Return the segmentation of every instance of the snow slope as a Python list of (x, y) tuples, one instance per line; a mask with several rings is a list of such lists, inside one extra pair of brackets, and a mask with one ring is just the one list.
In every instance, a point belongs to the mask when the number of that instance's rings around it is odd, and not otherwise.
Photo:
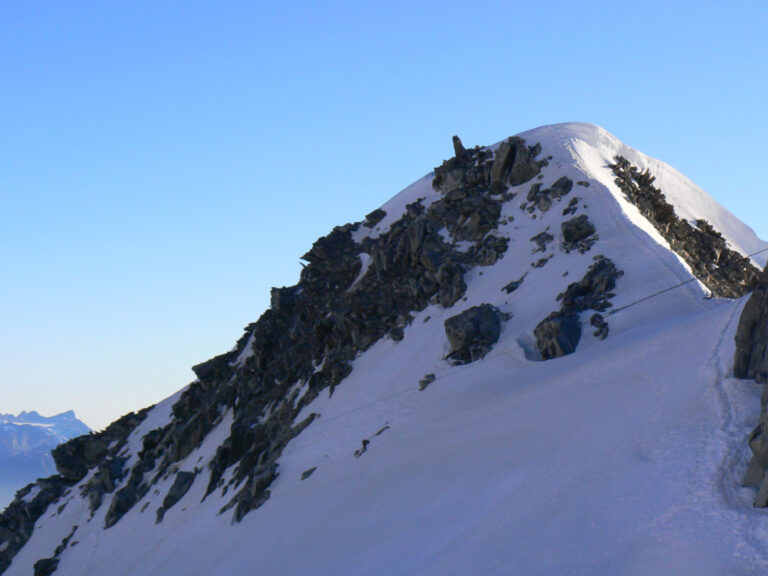
[[(510, 248), (498, 263), (466, 273), (467, 295), (449, 310), (435, 304), (417, 313), (401, 341), (382, 339), (355, 360), (353, 370), (330, 397), (326, 391), (304, 410), (322, 415), (286, 447), (268, 502), (233, 525), (231, 512), (218, 513), (227, 499), (217, 491), (203, 501), (207, 480), (200, 474), (187, 494), (156, 524), (155, 513), (174, 478), (169, 477), (111, 528), (103, 529), (106, 504), (91, 517), (76, 485), (38, 521), (33, 535), (6, 573), (10, 575), (31, 574), (36, 560), (53, 555), (56, 547), (77, 526), (74, 537), (61, 556), (56, 574), (351, 574), (765, 574), (768, 570), (768, 515), (751, 507), (752, 493), (738, 484), (748, 461), (746, 436), (759, 417), (759, 390), (754, 383), (730, 379), (734, 332), (743, 301), (704, 298), (705, 290), (693, 282), (609, 316), (610, 334), (604, 342), (593, 337), (587, 325), (576, 353), (547, 362), (537, 361), (532, 334), (537, 323), (560, 306), (556, 296), (582, 277), (596, 254), (606, 255), (623, 271), (611, 303), (618, 309), (691, 277), (687, 267), (615, 186), (608, 164), (618, 152), (655, 175), (657, 184), (683, 218), (705, 218), (727, 238), (733, 248), (747, 255), (768, 246), (700, 189), (670, 167), (629, 148), (597, 126), (566, 123), (522, 133), (528, 144), (541, 143), (543, 156), (552, 156), (540, 182), (546, 188), (563, 175), (583, 183), (545, 213), (520, 210), (530, 183), (504, 205), (499, 233), (510, 238)], [(496, 346), (482, 361), (451, 367), (444, 359), (449, 350), (442, 321), (479, 303), (491, 303), (511, 315)], [(580, 198), (577, 214), (588, 214), (600, 238), (586, 254), (559, 248), (562, 211), (573, 196)], [(412, 201), (437, 199), (429, 174), (382, 206), (388, 215), (372, 230), (359, 229), (356, 236), (384, 233)], [(202, 471), (226, 436), (231, 418), (226, 414), (217, 428), (177, 468)], [(144, 434), (170, 419), (175, 396), (155, 407), (131, 437), (126, 456), (135, 457)], [(529, 238), (547, 230), (556, 238), (542, 253)], [(507, 295), (500, 287), (525, 275), (517, 291)], [(433, 373), (436, 380), (420, 392), (419, 379)], [(531, 267), (534, 261), (552, 255), (542, 268)]]

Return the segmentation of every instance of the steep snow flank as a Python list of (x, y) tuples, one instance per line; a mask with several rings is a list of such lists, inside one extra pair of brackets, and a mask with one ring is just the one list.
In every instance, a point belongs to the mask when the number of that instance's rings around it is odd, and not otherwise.
[[(495, 234), (509, 239), (509, 249), (493, 265), (476, 267), (465, 273), (466, 294), (449, 309), (434, 303), (414, 314), (400, 341), (385, 336), (355, 358), (351, 374), (331, 391), (326, 388), (296, 419), (320, 415), (284, 449), (269, 500), (237, 524), (223, 507), (231, 497), (217, 489), (204, 499), (208, 465), (228, 434), (232, 412), (220, 413), (215, 428), (112, 528), (102, 529), (111, 494), (91, 518), (87, 501), (78, 495), (89, 474), (41, 517), (30, 540), (13, 561), (7, 575), (31, 575), (36, 560), (50, 556), (76, 524), (73, 540), (61, 556), (57, 576), (88, 574), (378, 574), (765, 574), (768, 569), (768, 533), (760, 528), (766, 517), (751, 509), (751, 495), (737, 485), (749, 456), (735, 439), (756, 423), (759, 389), (728, 378), (739, 301), (708, 299), (695, 282), (634, 305), (647, 296), (691, 278), (687, 268), (615, 186), (609, 164), (617, 153), (657, 175), (657, 183), (682, 218), (706, 218), (743, 254), (767, 245), (676, 171), (627, 147), (599, 127), (568, 123), (523, 133), (527, 145), (542, 144), (541, 158), (551, 157), (536, 180), (509, 189)], [(538, 322), (561, 306), (557, 296), (582, 277), (599, 253), (623, 271), (611, 300), (615, 308), (633, 305), (608, 318), (611, 332), (605, 341), (591, 335), (588, 311), (582, 314), (584, 332), (575, 354), (545, 362), (539, 361), (532, 334)], [(444, 321), (466, 309), (487, 302), (509, 315), (496, 345), (482, 361), (462, 366), (449, 365)], [(354, 234), (356, 240), (383, 234), (420, 198), (426, 206), (439, 198), (429, 174), (382, 206), (387, 215), (370, 229), (362, 225)], [(124, 454), (131, 463), (142, 448), (143, 436), (170, 421), (176, 395), (155, 407), (129, 438)], [(562, 224), (575, 216), (586, 215), (598, 234), (588, 251), (564, 250)], [(548, 190), (564, 176), (575, 184), (570, 192), (546, 210), (531, 207), (527, 198), (533, 182)], [(171, 488), (177, 471), (198, 473), (190, 489), (158, 524), (156, 513)], [(430, 373), (435, 380), (422, 392), (418, 382)], [(371, 265), (362, 255), (358, 283)], [(510, 294), (501, 288), (523, 277), (521, 284)], [(540, 245), (533, 239), (552, 237)]]
[[(576, 161), (585, 174), (598, 181), (613, 193), (633, 222), (665, 245), (666, 243), (651, 226), (639, 219), (644, 220), (630, 204), (625, 201), (621, 192), (613, 182), (614, 177), (607, 165), (614, 163), (616, 155), (624, 156), (634, 165), (643, 170), (648, 169), (656, 178), (656, 184), (674, 206), (678, 216), (689, 221), (703, 218), (712, 224), (728, 241), (733, 249), (746, 255), (768, 247), (768, 243), (758, 239), (753, 230), (716, 202), (712, 197), (682, 174), (664, 162), (646, 155), (626, 145), (604, 129), (595, 125), (579, 123), (567, 123), (543, 127), (521, 134), (526, 139), (550, 143), (554, 149), (560, 148), (569, 155), (559, 159), (565, 163)], [(768, 254), (763, 253), (754, 257), (754, 262), (762, 268), (768, 260)]]
[[(173, 508), (161, 525), (154, 525), (154, 514), (131, 514), (109, 531), (101, 531), (97, 517), (89, 523), (81, 512), (78, 544), (62, 557), (59, 574), (249, 574), (257, 565), (261, 574), (509, 574), (510, 568), (525, 574), (597, 573), (608, 574), (764, 574), (768, 567), (754, 531), (760, 518), (747, 507), (723, 500), (715, 481), (727, 441), (718, 433), (723, 419), (716, 368), (707, 359), (718, 358), (731, 339), (723, 337), (740, 305), (714, 300), (701, 312), (614, 335), (589, 354), (577, 354), (546, 364), (526, 362), (509, 339), (477, 367), (443, 371), (425, 393), (412, 392), (360, 409), (369, 398), (353, 393), (369, 381), (380, 394), (410, 379), (406, 363), (432, 354), (430, 341), (404, 358), (395, 345), (379, 347), (357, 365), (348, 386), (339, 388), (323, 418), (296, 439), (284, 455), (272, 499), (236, 527), (217, 514), (215, 502), (190, 497), (187, 510)], [(7, 573), (29, 575), (31, 566), (21, 556)], [(57, 529), (54, 536), (35, 542), (52, 550), (67, 530)], [(373, 438), (367, 452), (357, 459), (352, 454), (363, 438)], [(316, 473), (302, 482), (301, 472), (316, 466)], [(436, 369), (421, 359), (419, 369)], [(40, 524), (54, 526), (52, 514)], [(735, 484), (724, 488), (738, 495)]]

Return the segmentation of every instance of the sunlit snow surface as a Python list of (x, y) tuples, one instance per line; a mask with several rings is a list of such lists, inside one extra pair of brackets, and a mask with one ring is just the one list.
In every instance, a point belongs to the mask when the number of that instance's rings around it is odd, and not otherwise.
[[(217, 513), (229, 499), (218, 492), (201, 502), (208, 479), (206, 465), (228, 433), (229, 413), (198, 449), (179, 464), (179, 470), (203, 470), (186, 496), (155, 525), (156, 512), (174, 479), (170, 475), (111, 529), (102, 530), (109, 497), (92, 519), (75, 486), (60, 513), (52, 505), (7, 573), (28, 576), (36, 559), (49, 556), (76, 523), (79, 527), (60, 563), (56, 575), (109, 574), (114, 575), (463, 574), (667, 574), (768, 574), (768, 512), (751, 508), (752, 492), (739, 486), (749, 456), (745, 438), (758, 419), (760, 390), (754, 383), (730, 378), (734, 331), (743, 302), (706, 298), (695, 282), (608, 317), (611, 333), (605, 342), (593, 338), (587, 324), (576, 354), (548, 362), (535, 362), (531, 335), (536, 323), (560, 306), (555, 297), (570, 283), (580, 279), (596, 254), (605, 254), (623, 271), (612, 301), (616, 308), (689, 278), (687, 268), (615, 186), (608, 164), (618, 152), (641, 168), (650, 167), (658, 185), (683, 218), (705, 218), (745, 255), (767, 245), (678, 172), (625, 146), (600, 128), (579, 123), (541, 128), (521, 135), (531, 144), (541, 142), (544, 156), (553, 155), (541, 181), (545, 188), (562, 175), (591, 182), (589, 187), (575, 186), (563, 202), (536, 218), (519, 208), (531, 183), (519, 187), (520, 194), (505, 205), (502, 216), (515, 218), (497, 232), (511, 238), (509, 249), (500, 263), (468, 272), (466, 300), (447, 310), (435, 305), (417, 313), (401, 342), (383, 339), (355, 360), (353, 373), (328, 397), (326, 392), (305, 410), (322, 414), (284, 451), (269, 501), (238, 524), (231, 524), (231, 512)], [(463, 309), (487, 301), (512, 314), (492, 352), (481, 362), (453, 368), (442, 359), (449, 350), (442, 322)], [(563, 253), (558, 247), (563, 207), (573, 197), (582, 198), (578, 214), (588, 214), (601, 238), (588, 253)], [(383, 234), (415, 199), (435, 200), (428, 175), (382, 206), (389, 214), (373, 230), (361, 229), (356, 236)], [(174, 398), (156, 407), (130, 442), (130, 452), (140, 449), (140, 435), (164, 423)], [(548, 228), (555, 240), (542, 255), (528, 239)], [(529, 272), (519, 289), (508, 296), (501, 287)], [(419, 379), (432, 372), (437, 379), (421, 392)], [(554, 253), (544, 268), (531, 268), (531, 262)], [(364, 438), (371, 441), (364, 454), (354, 457)], [(315, 467), (313, 475), (301, 481), (302, 473)]]

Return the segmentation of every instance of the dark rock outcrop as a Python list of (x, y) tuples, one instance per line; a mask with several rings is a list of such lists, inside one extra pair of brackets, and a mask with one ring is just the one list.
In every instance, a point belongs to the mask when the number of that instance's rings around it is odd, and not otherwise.
[[(768, 381), (768, 271), (764, 270), (759, 282), (743, 308), (735, 337), (734, 376), (740, 378), (748, 378), (764, 383)], [(761, 414), (758, 424), (749, 436), (748, 441), (752, 456), (744, 481), (744, 485), (759, 488), (754, 503), (757, 507), (768, 507), (768, 432), (768, 387), (764, 387), (761, 399)]]
[(745, 257), (728, 247), (725, 239), (707, 222), (700, 219), (693, 225), (677, 216), (672, 205), (668, 203), (662, 191), (653, 185), (655, 178), (648, 170), (641, 172), (624, 157), (618, 155), (611, 167), (616, 177), (615, 182), (629, 199), (669, 243), (672, 249), (685, 260), (697, 278), (717, 297), (737, 298), (749, 293), (757, 283), (760, 271)]
[(540, 146), (535, 146), (530, 148), (526, 146), (524, 140), (518, 137), (512, 137), (501, 143), (496, 152), (496, 158), (490, 174), (490, 182), (491, 190), (495, 193), (502, 193), (507, 185), (516, 186), (524, 183), (538, 175), (541, 169), (541, 164), (534, 159), (540, 152)]
[(758, 424), (748, 437), (748, 442), (752, 455), (743, 483), (746, 486), (759, 488), (753, 504), (757, 507), (768, 507), (768, 386), (761, 396), (761, 413)]
[(34, 576), (49, 576), (55, 573), (58, 567), (59, 562), (59, 558), (62, 553), (67, 547), (78, 528), (76, 524), (70, 532), (61, 542), (56, 548), (54, 552), (54, 556), (38, 560), (34, 565)]
[(508, 294), (510, 294), (519, 288), (523, 282), (527, 274), (527, 271), (522, 277), (517, 280), (512, 281), (502, 287), (502, 290)]
[(37, 561), (34, 566), (34, 576), (51, 576), (55, 572), (58, 567), (59, 562), (58, 558), (46, 558)]
[[(85, 488), (94, 510), (111, 494), (105, 527), (118, 523), (171, 468), (197, 448), (229, 410), (234, 414), (229, 436), (218, 449), (207, 472), (207, 493), (235, 491), (223, 510), (234, 509), (235, 522), (269, 498), (269, 486), (278, 473), (276, 462), (287, 443), (314, 420), (314, 414), (297, 423), (296, 415), (324, 389), (332, 390), (350, 373), (352, 359), (383, 337), (402, 338), (414, 312), (436, 303), (449, 308), (465, 294), (464, 274), (473, 267), (493, 264), (506, 252), (509, 239), (495, 236), (503, 200), (491, 193), (491, 173), (499, 180), (502, 197), (508, 184), (538, 174), (538, 147), (528, 148), (520, 138), (507, 141), (504, 159), (485, 148), (464, 149), (457, 144), (457, 155), (436, 169), (433, 184), (442, 197), (427, 208), (418, 201), (408, 206), (403, 216), (377, 237), (355, 242), (351, 236), (360, 224), (341, 226), (316, 242), (303, 258), (307, 263), (296, 286), (272, 290), (271, 308), (247, 328), (233, 350), (194, 367), (198, 380), (189, 385), (173, 408), (172, 422), (145, 435), (142, 449), (128, 471), (118, 455), (131, 426), (112, 430), (116, 433), (66, 445), (58, 453), (57, 464), (67, 482), (78, 482), (90, 469), (98, 469)], [(185, 496), (189, 477), (180, 473), (158, 516)], [(368, 215), (364, 226), (373, 227), (386, 215), (380, 209)], [(358, 279), (363, 251), (371, 258), (366, 274)], [(224, 470), (235, 467), (228, 483), (222, 481)], [(460, 251), (450, 242), (471, 242)], [(440, 230), (447, 229), (453, 240), (446, 240)], [(305, 383), (300, 397), (296, 382)]]
[(125, 476), (125, 463), (127, 459), (123, 457), (117, 457), (106, 459), (95, 469), (97, 470), (85, 486), (83, 491), (83, 495), (88, 497), (91, 515), (101, 506), (104, 495), (113, 492), (117, 484)]
[(36, 522), (46, 511), (50, 505), (58, 500), (66, 490), (77, 482), (57, 474), (48, 478), (39, 479), (18, 492), (15, 499), (0, 515), (0, 574), (7, 569), (16, 553), (21, 549), (31, 536)]
[(174, 482), (164, 499), (162, 505), (157, 511), (157, 523), (161, 522), (166, 512), (178, 502), (186, 494), (193, 484), (196, 474), (195, 472), (181, 471), (176, 474)]
[[(128, 461), (122, 453), (129, 435), (146, 416), (146, 411), (124, 417), (103, 432), (74, 440), (57, 449), (54, 455), (60, 475), (41, 481), (44, 488), (29, 503), (18, 498), (0, 517), (0, 570), (7, 565), (29, 536), (36, 519), (66, 490), (93, 472), (91, 479), (80, 488), (94, 511), (108, 501), (104, 527), (112, 527), (179, 463), (200, 446), (206, 436), (230, 413), (232, 418), (229, 434), (205, 469), (206, 496), (214, 491), (230, 496), (222, 511), (232, 510), (235, 522), (270, 498), (269, 487), (278, 474), (277, 461), (288, 442), (314, 421), (314, 413), (299, 422), (296, 416), (326, 388), (331, 392), (352, 370), (352, 360), (383, 337), (403, 338), (414, 313), (430, 305), (453, 306), (466, 292), (464, 276), (469, 269), (495, 264), (508, 248), (509, 239), (493, 234), (499, 225), (502, 203), (515, 195), (506, 189), (530, 179), (540, 172), (539, 146), (528, 147), (521, 138), (511, 138), (500, 147), (501, 155), (484, 148), (464, 149), (457, 144), (457, 155), (435, 169), (433, 186), (442, 196), (427, 207), (418, 201), (407, 206), (403, 215), (377, 236), (355, 241), (352, 235), (362, 224), (343, 225), (317, 241), (302, 259), (306, 262), (296, 286), (273, 289), (270, 308), (254, 323), (248, 325), (233, 350), (193, 367), (198, 379), (189, 385), (173, 407), (171, 420), (159, 428), (145, 432), (139, 453)], [(179, 472), (158, 516), (189, 494), (190, 474)], [(385, 217), (383, 210), (370, 212), (363, 225), (370, 229)], [(468, 358), (477, 357), (484, 345), (479, 340), (467, 343)], [(359, 278), (362, 252), (370, 257), (366, 272)]]
[(768, 274), (764, 271), (759, 282), (743, 308), (735, 337), (736, 347), (734, 359), (734, 375), (739, 378), (755, 379), (759, 382), (768, 382)]
[(590, 319), (590, 325), (595, 328), (593, 335), (601, 340), (603, 340), (607, 337), (609, 332), (609, 328), (608, 324), (600, 313), (594, 313)]
[(446, 335), (451, 346), (451, 351), (447, 357), (455, 364), (466, 364), (482, 358), (487, 354), (498, 340), (501, 330), (501, 321), (504, 316), (496, 307), (489, 304), (483, 304), (470, 308), (455, 316), (448, 318), (444, 323)]
[(559, 357), (573, 353), (576, 349), (581, 337), (581, 324), (577, 315), (573, 314), (558, 315), (547, 318), (536, 326), (534, 333), (542, 359), (546, 360)]
[(610, 299), (616, 295), (612, 292), (615, 288), (617, 279), (623, 276), (623, 271), (617, 269), (613, 262), (602, 255), (594, 257), (594, 262), (588, 269), (584, 277), (577, 282), (569, 285), (564, 293), (560, 294), (557, 299), (561, 302), (561, 310), (565, 312), (572, 312), (579, 313), (590, 309), (600, 312), (607, 310), (611, 306)]
[(527, 202), (522, 207), (532, 214), (536, 208), (541, 212), (547, 212), (551, 207), (554, 201), (559, 201), (570, 192), (573, 186), (572, 180), (564, 176), (556, 181), (549, 189), (542, 189), (541, 184), (536, 183), (531, 186), (526, 198)]
[(378, 208), (366, 215), (363, 225), (369, 228), (373, 228), (377, 224), (386, 216), (386, 212), (382, 209)]
[(317, 467), (312, 467), (302, 472), (300, 479), (302, 481), (306, 480), (307, 479), (312, 476), (312, 475), (317, 469)]
[(578, 209), (578, 204), (581, 198), (577, 197), (572, 197), (565, 209), (563, 209), (562, 214), (563, 216), (575, 214)]
[(454, 153), (456, 157), (466, 154), (467, 151), (463, 145), (458, 135), (453, 135), (452, 140), (454, 149)]
[[(622, 271), (618, 270), (611, 260), (601, 255), (595, 257), (594, 262), (580, 281), (570, 284), (564, 293), (559, 294), (557, 298), (561, 303), (560, 309), (546, 317), (534, 330), (537, 346), (543, 360), (548, 360), (572, 353), (575, 351), (581, 336), (581, 325), (579, 314), (590, 309), (600, 312), (607, 310), (611, 305), (610, 300), (614, 295), (612, 291), (615, 287), (617, 279), (623, 275)], [(593, 315), (593, 324), (598, 330), (595, 335), (603, 339), (608, 333), (608, 323), (600, 317), (599, 325), (594, 323), (596, 320)]]
[(563, 240), (561, 246), (566, 253), (576, 249), (581, 253), (588, 251), (597, 240), (596, 230), (594, 226), (587, 216), (583, 214), (561, 223), (561, 229)]
[(136, 413), (130, 413), (122, 417), (100, 432), (75, 438), (58, 446), (51, 452), (59, 474), (66, 479), (78, 481), (84, 477), (89, 470), (103, 463), (110, 457), (116, 457), (129, 435), (141, 421), (145, 418), (149, 408)]
[(422, 391), (426, 389), (430, 384), (434, 382), (436, 378), (433, 372), (425, 375), (422, 379), (419, 380), (419, 390)]
[(537, 248), (533, 250), (533, 253), (546, 251), (548, 244), (554, 240), (554, 237), (546, 230), (530, 238), (530, 241), (534, 242), (537, 246)]

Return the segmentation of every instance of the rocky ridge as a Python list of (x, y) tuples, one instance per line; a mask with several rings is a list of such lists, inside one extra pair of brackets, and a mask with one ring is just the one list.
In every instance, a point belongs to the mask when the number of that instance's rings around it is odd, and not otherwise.
[[(104, 527), (114, 526), (162, 477), (174, 476), (174, 482), (157, 513), (157, 522), (188, 490), (195, 476), (174, 469), (220, 423), (228, 410), (234, 414), (229, 436), (218, 449), (208, 469), (196, 472), (207, 476), (207, 496), (216, 490), (232, 495), (222, 511), (233, 509), (235, 522), (269, 498), (269, 486), (278, 474), (276, 462), (287, 442), (313, 421), (314, 415), (295, 423), (296, 415), (325, 389), (332, 391), (350, 372), (352, 359), (383, 337), (399, 340), (413, 313), (434, 302), (449, 308), (465, 294), (464, 274), (472, 268), (493, 265), (507, 250), (509, 238), (494, 235), (508, 188), (535, 177), (545, 162), (535, 160), (541, 149), (529, 146), (520, 138), (510, 138), (494, 153), (483, 147), (465, 151), (458, 140), (457, 155), (436, 169), (433, 184), (442, 197), (426, 207), (420, 200), (408, 205), (402, 217), (384, 234), (355, 242), (351, 234), (361, 227), (371, 228), (386, 215), (381, 209), (370, 213), (363, 223), (343, 225), (317, 241), (303, 258), (307, 263), (296, 286), (272, 289), (271, 306), (256, 323), (249, 325), (233, 350), (194, 367), (198, 379), (187, 388), (174, 406), (171, 422), (144, 435), (138, 456), (129, 463), (123, 449), (130, 432), (142, 421), (144, 414), (128, 415), (99, 434), (83, 437), (60, 446), (53, 454), (60, 475), (38, 484), (38, 494), (27, 503), (30, 486), (0, 518), (0, 569), (4, 569), (29, 535), (18, 523), (30, 528), (48, 505), (90, 474), (81, 491), (90, 504), (92, 514), (101, 507), (105, 494), (112, 494)], [(476, 342), (468, 359), (479, 357)]]
[[(171, 421), (148, 432), (143, 428), (139, 453), (129, 458), (124, 446), (145, 415), (136, 415), (108, 441), (87, 440), (66, 445), (57, 456), (62, 490), (41, 490), (52, 503), (78, 481), (94, 515), (106, 503), (105, 527), (113, 527), (153, 489), (166, 479), (152, 516), (158, 522), (201, 480), (206, 485), (206, 498), (215, 493), (226, 501), (220, 512), (230, 511), (235, 523), (266, 501), (278, 472), (278, 459), (289, 441), (317, 419), (314, 414), (298, 420), (322, 390), (331, 395), (352, 370), (352, 361), (381, 339), (400, 341), (416, 313), (431, 305), (449, 309), (466, 298), (468, 279), (502, 259), (515, 239), (498, 228), (513, 217), (501, 208), (522, 192), (510, 189), (541, 177), (549, 158), (541, 158), (541, 147), (514, 136), (496, 147), (467, 149), (454, 138), (455, 156), (435, 169), (432, 185), (440, 194), (433, 203), (419, 199), (408, 204), (400, 217), (377, 234), (369, 233), (388, 216), (383, 209), (372, 211), (362, 223), (340, 226), (316, 242), (304, 258), (307, 263), (296, 286), (273, 289), (270, 309), (247, 328), (233, 350), (194, 367), (197, 378), (175, 403)], [(560, 309), (541, 320), (534, 333), (542, 360), (574, 352), (581, 336), (582, 314), (591, 310), (597, 337), (605, 338), (609, 328), (600, 313), (607, 310), (621, 272), (609, 258), (595, 255), (582, 278), (559, 295)], [(549, 212), (561, 200), (563, 220), (527, 233), (515, 248), (526, 252), (528, 235), (541, 259), (530, 264), (532, 277), (558, 250), (577, 259), (592, 249), (598, 239), (597, 228), (585, 214), (577, 214), (580, 199), (572, 196), (573, 181), (557, 174), (548, 188), (533, 182), (520, 209), (531, 221), (560, 214)], [(514, 318), (491, 305), (481, 303), (445, 320), (448, 363), (470, 363), (484, 357)], [(219, 425), (228, 428), (228, 435), (208, 465), (189, 471), (178, 467)], [(501, 289), (509, 295), (519, 289), (529, 272), (519, 272)], [(426, 374), (419, 385), (423, 389), (435, 382), (435, 374)], [(369, 433), (355, 456), (365, 453), (372, 437)], [(300, 478), (305, 481), (316, 469), (310, 468)]]
[(693, 224), (677, 216), (674, 209), (661, 190), (653, 185), (655, 178), (648, 170), (641, 171), (622, 156), (616, 156), (615, 163), (610, 166), (616, 177), (615, 182), (625, 195), (669, 243), (671, 248), (690, 266), (693, 273), (716, 297), (737, 298), (748, 294), (757, 284), (760, 271), (748, 258), (728, 247), (727, 242), (717, 230), (706, 220), (698, 219)]

